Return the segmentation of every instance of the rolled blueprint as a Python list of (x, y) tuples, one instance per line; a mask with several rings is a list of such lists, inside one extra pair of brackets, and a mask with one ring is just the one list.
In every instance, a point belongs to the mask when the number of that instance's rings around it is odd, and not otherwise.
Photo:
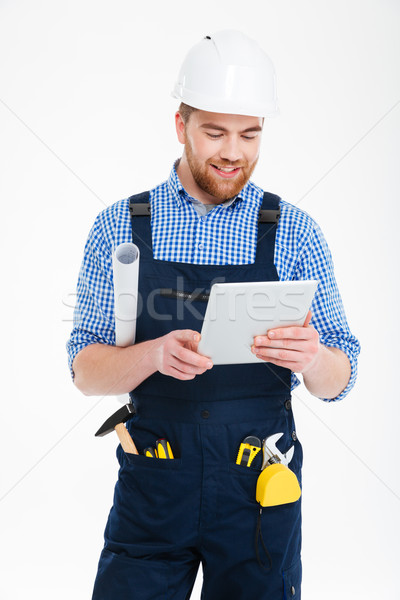
[(139, 258), (140, 254), (138, 247), (132, 243), (119, 244), (113, 254), (114, 299), (115, 315), (115, 325), (116, 345), (124, 347), (134, 344), (135, 340), (136, 328), (138, 289)]
[[(112, 258), (113, 266), (114, 292), (115, 326), (115, 330), (116, 346), (125, 347), (134, 344), (136, 331), (137, 304), (138, 296), (138, 284), (139, 262), (140, 253), (138, 247), (132, 243), (124, 243), (117, 246)], [(129, 394), (117, 395), (117, 400), (123, 404), (130, 402)]]

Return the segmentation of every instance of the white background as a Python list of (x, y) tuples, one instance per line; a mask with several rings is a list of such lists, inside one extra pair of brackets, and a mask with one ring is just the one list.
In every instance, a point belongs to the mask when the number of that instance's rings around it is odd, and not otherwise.
[[(86, 236), (98, 212), (115, 201), (164, 181), (181, 149), (175, 137), (173, 117), (177, 104), (169, 95), (185, 52), (204, 35), (226, 28), (240, 29), (258, 41), (270, 55), (277, 70), (281, 116), (266, 123), (261, 158), (253, 178), (255, 182), (309, 212), (320, 223), (333, 253), (337, 278), (351, 327), (362, 343), (358, 383), (349, 397), (340, 404), (326, 404), (308, 394), (303, 387), (295, 391), (294, 404), (298, 433), (304, 448), (303, 597), (308, 600), (399, 598), (398, 568), (400, 524), (398, 349), (398, 310), (400, 98), (400, 4), (395, 0), (301, 0), (229, 2), (171, 0), (167, 2), (101, 1), (0, 1), (1, 324), (2, 328), (0, 527), (0, 599), (34, 598), (66, 600), (90, 598), (117, 471), (116, 436), (95, 439), (93, 433), (117, 406), (114, 398), (85, 397), (72, 385), (67, 368), (65, 346), (71, 327), (73, 295)], [(199, 579), (192, 598), (201, 597)]]

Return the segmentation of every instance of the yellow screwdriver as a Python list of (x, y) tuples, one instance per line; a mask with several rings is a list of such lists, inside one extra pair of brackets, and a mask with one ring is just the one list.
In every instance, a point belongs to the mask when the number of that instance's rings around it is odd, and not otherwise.
[(169, 443), (166, 439), (162, 438), (163, 439), (158, 439), (156, 442), (156, 449), (158, 456), (159, 459), (172, 459), (174, 458), (171, 447)]
[(151, 447), (146, 447), (148, 448), (145, 448), (144, 452), (143, 452), (146, 457), (158, 458), (157, 450), (156, 449)]

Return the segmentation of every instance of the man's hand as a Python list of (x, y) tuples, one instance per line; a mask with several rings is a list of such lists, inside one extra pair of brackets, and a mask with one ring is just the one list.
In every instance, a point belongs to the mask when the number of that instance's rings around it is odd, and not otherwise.
[(309, 324), (312, 315), (310, 310), (303, 326), (291, 326), (278, 328), (269, 330), (267, 335), (263, 336), (255, 336), (252, 351), (258, 357), (270, 363), (287, 368), (296, 373), (304, 373), (316, 363), (321, 347), (319, 340), (319, 335), (315, 328)]
[(153, 340), (154, 345), (151, 351), (151, 359), (155, 370), (160, 371), (163, 375), (168, 375), (181, 380), (189, 380), (194, 379), (196, 375), (202, 374), (213, 366), (210, 359), (197, 353), (197, 349), (200, 338), (200, 334), (192, 330), (175, 330), (162, 337)]

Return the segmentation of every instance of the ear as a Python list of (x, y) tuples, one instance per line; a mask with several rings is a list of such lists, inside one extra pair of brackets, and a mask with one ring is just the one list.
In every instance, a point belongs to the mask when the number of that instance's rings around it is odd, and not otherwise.
[(185, 144), (186, 141), (185, 126), (181, 115), (178, 110), (175, 115), (175, 123), (178, 140), (181, 144)]

